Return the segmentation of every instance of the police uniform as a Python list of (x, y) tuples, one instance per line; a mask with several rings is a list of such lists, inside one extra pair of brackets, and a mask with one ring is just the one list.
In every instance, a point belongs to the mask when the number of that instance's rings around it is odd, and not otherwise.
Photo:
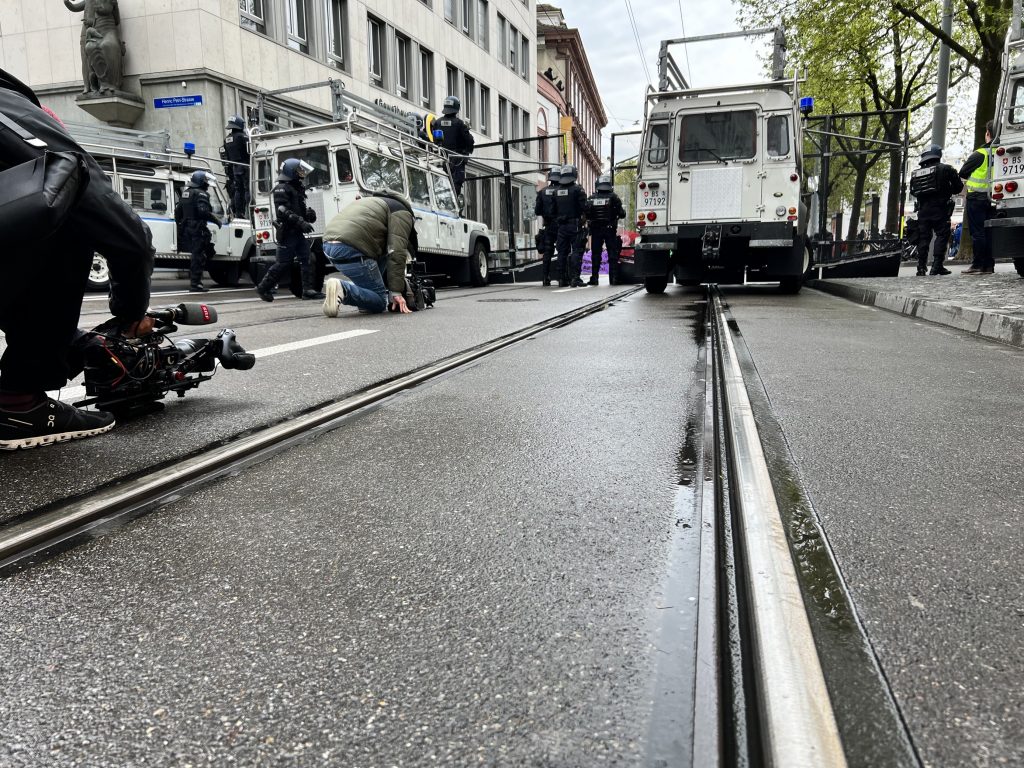
[(574, 181), (576, 177), (575, 169), (568, 175), (564, 168), (560, 185), (555, 194), (555, 209), (557, 225), (556, 249), (559, 261), (560, 285), (564, 287), (570, 285), (570, 281), (582, 285), (578, 278), (582, 262), (582, 245), (580, 241), (580, 234), (585, 213), (587, 198), (585, 190)]
[(911, 176), (910, 191), (918, 201), (918, 276), (925, 275), (929, 245), (934, 233), (935, 239), (930, 275), (950, 274), (942, 265), (950, 237), (950, 218), (952, 211), (952, 195), (961, 192), (963, 184), (955, 170), (950, 166), (940, 162), (942, 148), (933, 144), (922, 156), (920, 167), (914, 170)]
[(204, 171), (196, 171), (182, 192), (175, 209), (175, 220), (179, 226), (180, 249), (187, 249), (191, 252), (190, 267), (190, 291), (206, 291), (201, 281), (208, 253), (212, 250), (212, 235), (206, 224), (211, 223), (220, 228), (221, 222), (213, 212)]
[[(301, 271), (302, 289), (301, 299), (325, 299), (325, 295), (314, 287), (314, 273), (309, 242), (304, 235), (313, 230), (312, 224), (316, 219), (315, 211), (307, 206), (304, 185), (300, 176), (290, 177), (287, 171), (283, 168), (271, 193), (276, 218), (277, 240), (278, 245), (276, 262), (270, 268), (257, 288), (258, 295), (266, 301), (273, 301), (272, 291), (279, 281), (290, 273), (292, 265), (297, 260)], [(285, 166), (296, 161), (287, 160)]]
[(554, 255), (557, 237), (556, 194), (559, 188), (558, 178), (553, 169), (549, 176), (549, 185), (537, 194), (534, 211), (535, 215), (542, 218), (542, 225), (538, 233), (537, 240), (542, 259), (542, 275), (543, 285), (550, 285), (550, 274), (551, 262)]
[(973, 259), (970, 268), (963, 274), (972, 274), (989, 273), (994, 271), (994, 259), (991, 254), (985, 224), (991, 214), (991, 203), (989, 197), (988, 169), (991, 163), (991, 140), (974, 151), (961, 168), (959, 175), (964, 180), (967, 191), (965, 203), (965, 213), (970, 233), (973, 251)]
[(230, 133), (223, 145), (222, 157), (231, 163), (225, 165), (225, 169), (230, 171), (228, 175), (231, 182), (231, 188), (229, 192), (232, 202), (232, 209), (235, 215), (244, 217), (247, 213), (247, 207), (250, 199), (249, 188), (249, 175), (250, 153), (248, 143), (248, 139), (242, 126), (232, 124)]
[[(626, 213), (619, 197), (609, 189), (596, 191), (587, 201), (586, 215), (590, 230), (592, 265), (591, 285), (598, 285), (602, 249), (607, 248), (609, 267), (609, 282), (613, 285), (618, 282), (618, 260), (622, 242), (617, 232), (618, 220), (625, 218)], [(599, 181), (599, 186), (604, 186), (603, 182)]]
[[(469, 128), (465, 122), (457, 116), (460, 105), (457, 99), (453, 97), (447, 97), (443, 109), (443, 115), (433, 121), (432, 130), (438, 130), (442, 132), (441, 144), (448, 152), (464, 156), (472, 154), (475, 146), (475, 141)], [(449, 157), (449, 168), (455, 188), (456, 195), (460, 195), (465, 179), (466, 157)]]

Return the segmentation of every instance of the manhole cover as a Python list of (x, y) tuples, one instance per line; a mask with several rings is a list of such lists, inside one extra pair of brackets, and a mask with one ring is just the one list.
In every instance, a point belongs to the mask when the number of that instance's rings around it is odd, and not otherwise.
[(500, 303), (525, 302), (540, 301), (536, 298), (495, 298), (491, 299), (478, 299), (477, 301), (481, 303)]

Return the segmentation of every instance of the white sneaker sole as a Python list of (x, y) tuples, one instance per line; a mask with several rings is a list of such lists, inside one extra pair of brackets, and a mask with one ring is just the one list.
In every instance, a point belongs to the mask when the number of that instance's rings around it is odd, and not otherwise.
[(116, 422), (109, 425), (93, 429), (58, 433), (14, 440), (0, 440), (0, 450), (6, 450), (11, 451), (19, 449), (27, 449), (77, 439), (87, 438), (108, 432), (114, 428)]
[(325, 284), (325, 292), (326, 296), (323, 306), (323, 314), (328, 317), (338, 317), (339, 301), (338, 293), (341, 285), (340, 281), (335, 278), (329, 278)]

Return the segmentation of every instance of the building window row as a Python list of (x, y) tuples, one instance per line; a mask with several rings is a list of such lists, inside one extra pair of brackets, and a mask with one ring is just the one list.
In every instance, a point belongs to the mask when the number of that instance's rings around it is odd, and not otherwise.
[(444, 17), (447, 22), (461, 31), (486, 51), (489, 51), (490, 9), (489, 0), (444, 0)]
[(280, 6), (267, 0), (239, 0), (240, 25), (244, 28), (275, 40), (295, 50), (314, 57), (340, 69), (348, 70), (349, 37), (348, 32), (348, 0), (285, 0)]
[(469, 74), (462, 72), (450, 62), (446, 66), (446, 79), (447, 95), (456, 96), (461, 100), (461, 110), (460, 115), (474, 130), (485, 135), (489, 135), (491, 131), (490, 117), (491, 111), (491, 91), (489, 87), (479, 82)]
[(530, 58), (531, 43), (530, 39), (513, 25), (499, 13), (497, 17), (498, 21), (498, 57), (501, 62), (525, 79), (530, 80)]

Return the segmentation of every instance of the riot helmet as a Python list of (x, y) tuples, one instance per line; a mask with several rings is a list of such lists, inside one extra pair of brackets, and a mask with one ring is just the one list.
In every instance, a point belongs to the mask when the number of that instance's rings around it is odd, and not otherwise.
[(939, 144), (932, 144), (922, 153), (921, 158), (922, 161), (933, 160), (941, 160), (943, 149)]
[(237, 129), (240, 130), (245, 130), (245, 124), (243, 118), (237, 114), (228, 119), (224, 129), (233, 130)]
[(571, 164), (566, 164), (561, 167), (560, 178), (560, 185), (572, 185), (577, 181), (578, 173), (576, 166)]
[(215, 177), (211, 174), (202, 170), (198, 170), (193, 172), (188, 183), (188, 187), (206, 189), (210, 183), (215, 183)]
[(288, 181), (301, 180), (314, 170), (313, 166), (303, 160), (296, 158), (291, 158), (284, 161), (281, 167), (280, 174), (282, 178)]
[(559, 183), (561, 175), (561, 166), (553, 166), (548, 170), (547, 175), (547, 179), (549, 183), (554, 184)]
[(599, 176), (596, 182), (596, 191), (601, 192), (611, 192), (613, 189), (612, 179), (610, 175), (605, 174), (600, 176)]
[(444, 99), (442, 110), (443, 115), (449, 116), (458, 114), (461, 108), (461, 104), (459, 98), (455, 96), (449, 96)]

